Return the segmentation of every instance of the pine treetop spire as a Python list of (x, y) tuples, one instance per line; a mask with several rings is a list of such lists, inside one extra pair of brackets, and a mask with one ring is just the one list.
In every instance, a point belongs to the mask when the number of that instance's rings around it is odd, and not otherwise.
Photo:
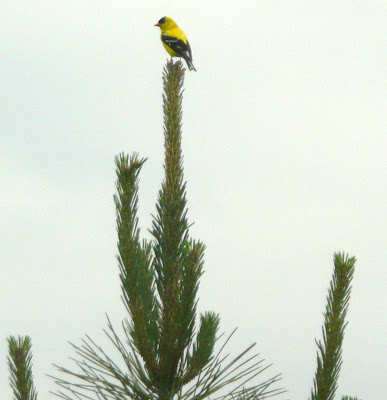
[(163, 98), (165, 158), (164, 167), (165, 175), (158, 196), (151, 232), (153, 239), (149, 241), (141, 241), (137, 215), (139, 173), (145, 161), (135, 154), (130, 157), (123, 154), (116, 157), (117, 193), (114, 197), (117, 211), (118, 258), (123, 299), (130, 318), (124, 321), (125, 343), (120, 339), (109, 320), (107, 334), (124, 361), (127, 370), (121, 370), (107, 354), (88, 337), (81, 347), (74, 346), (82, 361), (76, 362), (83, 372), (79, 373), (63, 368), (58, 369), (82, 382), (77, 384), (60, 379), (56, 382), (66, 390), (59, 395), (64, 399), (91, 399), (90, 392), (94, 393), (98, 399), (120, 400), (128, 398), (136, 400), (202, 400), (230, 384), (237, 385), (225, 396), (228, 400), (240, 398), (246, 400), (250, 397), (256, 400), (267, 393), (271, 395), (279, 391), (269, 387), (278, 380), (277, 376), (257, 385), (246, 386), (252, 379), (265, 369), (255, 355), (247, 355), (253, 345), (224, 365), (227, 356), (214, 352), (219, 324), (219, 316), (211, 310), (200, 315), (199, 327), (195, 328), (197, 320), (197, 294), (204, 261), (205, 244), (190, 238), (187, 214), (186, 184), (183, 175), (182, 148), (182, 108), (184, 69), (180, 61), (174, 62), (170, 60), (165, 66), (163, 76), (164, 89)]

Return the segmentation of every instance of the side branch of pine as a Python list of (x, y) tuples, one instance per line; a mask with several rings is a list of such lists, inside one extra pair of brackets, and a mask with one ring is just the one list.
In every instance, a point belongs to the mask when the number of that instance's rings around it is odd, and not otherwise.
[(342, 253), (335, 253), (334, 258), (334, 270), (330, 285), (328, 292), (326, 310), (324, 314), (325, 319), (322, 331), (323, 337), (322, 341), (316, 341), (318, 347), (317, 360), (317, 369), (311, 394), (310, 400), (333, 400), (337, 389), (337, 383), (342, 363), (342, 346), (346, 324), (345, 321), (350, 297), (351, 287), (351, 283), (353, 276), (356, 259)]
[(10, 382), (13, 393), (16, 400), (37, 400), (37, 393), (34, 387), (32, 371), (32, 359), (31, 340), (28, 336), (22, 337), (23, 336), (16, 337), (12, 336), (7, 339), (8, 345), (8, 365), (10, 373)]

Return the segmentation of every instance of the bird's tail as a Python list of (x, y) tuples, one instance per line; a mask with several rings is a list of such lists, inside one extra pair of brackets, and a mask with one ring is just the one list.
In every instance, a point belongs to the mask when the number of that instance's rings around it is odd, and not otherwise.
[(185, 60), (187, 64), (189, 70), (192, 71), (192, 70), (196, 72), (197, 71), (193, 64), (191, 60), (187, 58), (185, 58)]

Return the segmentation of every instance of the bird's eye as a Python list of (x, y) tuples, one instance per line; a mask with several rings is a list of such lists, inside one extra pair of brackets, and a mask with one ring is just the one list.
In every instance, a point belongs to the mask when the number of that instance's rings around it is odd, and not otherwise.
[(165, 22), (166, 17), (164, 17), (160, 19), (159, 22), (160, 24), (164, 24)]

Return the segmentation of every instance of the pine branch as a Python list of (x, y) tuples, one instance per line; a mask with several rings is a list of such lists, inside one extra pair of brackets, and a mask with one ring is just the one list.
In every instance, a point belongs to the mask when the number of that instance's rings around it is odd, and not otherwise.
[(159, 338), (157, 323), (158, 317), (158, 306), (154, 291), (154, 276), (152, 267), (151, 246), (144, 241), (142, 246), (140, 245), (137, 213), (138, 203), (138, 175), (146, 159), (139, 159), (136, 153), (130, 158), (122, 154), (116, 158), (117, 193), (114, 197), (117, 214), (117, 223), (120, 275), (122, 286), (124, 302), (133, 321), (131, 333), (134, 342), (142, 356), (149, 374), (154, 377), (159, 376), (159, 369), (156, 357), (156, 350)]
[(195, 326), (196, 310), (197, 300), (196, 300), (199, 284), (199, 280), (203, 272), (203, 261), (205, 246), (200, 242), (191, 241), (185, 241), (185, 257), (182, 266), (182, 276), (180, 284), (179, 303), (179, 320), (182, 321), (181, 328), (181, 338), (180, 343), (183, 350), (192, 344)]
[(37, 393), (34, 387), (32, 371), (32, 360), (31, 341), (28, 336), (16, 338), (12, 336), (7, 339), (8, 344), (9, 356), (7, 357), (10, 374), (10, 383), (16, 400), (37, 400)]
[(346, 324), (345, 320), (348, 309), (351, 289), (351, 283), (353, 276), (356, 259), (342, 253), (335, 253), (334, 258), (334, 271), (328, 292), (324, 326), (322, 330), (324, 340), (316, 342), (318, 347), (317, 362), (317, 369), (314, 381), (314, 386), (311, 395), (311, 400), (333, 400), (337, 389), (337, 383), (342, 363), (342, 346)]
[(201, 370), (208, 364), (212, 357), (215, 344), (215, 340), (219, 325), (219, 317), (215, 313), (208, 312), (201, 316), (201, 322), (195, 345), (193, 348), (192, 355), (189, 355), (187, 359), (188, 367), (182, 379), (182, 383), (185, 384), (189, 382), (196, 377)]

